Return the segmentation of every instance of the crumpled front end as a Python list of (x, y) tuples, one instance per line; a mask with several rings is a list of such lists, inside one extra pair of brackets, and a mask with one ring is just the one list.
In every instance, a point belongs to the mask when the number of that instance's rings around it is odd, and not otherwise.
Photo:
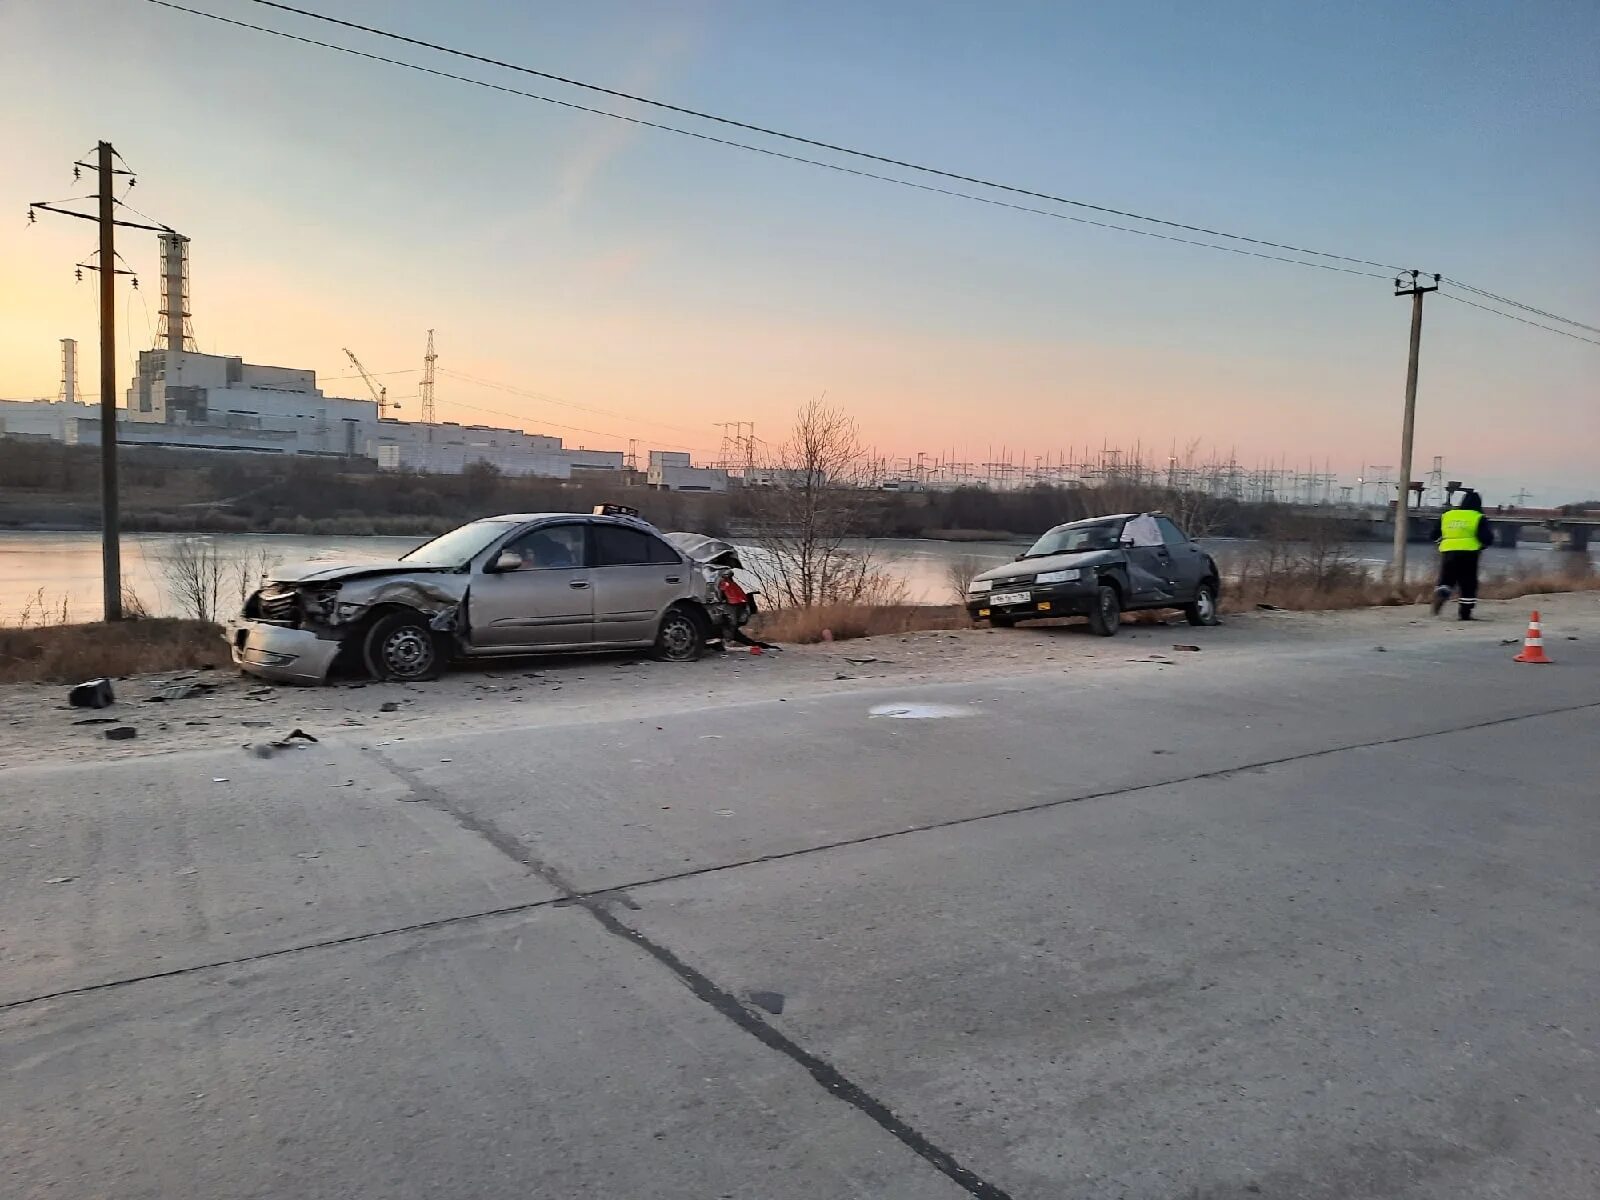
[(233, 659), (242, 671), (277, 682), (318, 684), (325, 681), (341, 651), (363, 634), (368, 618), (380, 608), (403, 607), (426, 615), (432, 628), (447, 634), (456, 633), (464, 612), (467, 576), (455, 573), (411, 571), (405, 573), (371, 574), (341, 580), (271, 581), (247, 599), (241, 618), (226, 632)]

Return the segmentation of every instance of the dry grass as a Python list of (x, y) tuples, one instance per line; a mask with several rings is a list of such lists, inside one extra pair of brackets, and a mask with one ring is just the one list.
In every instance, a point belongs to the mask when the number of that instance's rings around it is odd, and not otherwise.
[(74, 683), (101, 676), (114, 677), (135, 673), (223, 666), (230, 660), (218, 626), (207, 622), (171, 619), (141, 619), (112, 624), (99, 623), (0, 628), (0, 683), (33, 682)]
[[(1386, 581), (1341, 572), (1331, 579), (1319, 580), (1314, 573), (1288, 569), (1268, 577), (1247, 573), (1225, 583), (1222, 607), (1225, 612), (1249, 611), (1264, 603), (1291, 611), (1328, 611), (1425, 603), (1434, 587), (1431, 578), (1411, 578), (1402, 591)], [(1600, 579), (1586, 558), (1576, 557), (1570, 568), (1563, 571), (1528, 571), (1487, 577), (1481, 582), (1479, 596), (1485, 599), (1512, 599), (1529, 595), (1600, 590)]]
[(781, 643), (808, 644), (832, 640), (839, 641), (873, 636), (902, 634), (922, 630), (944, 630), (970, 628), (971, 624), (963, 607), (901, 604), (837, 604), (800, 608), (777, 609), (761, 613), (757, 618), (753, 633), (759, 638)]

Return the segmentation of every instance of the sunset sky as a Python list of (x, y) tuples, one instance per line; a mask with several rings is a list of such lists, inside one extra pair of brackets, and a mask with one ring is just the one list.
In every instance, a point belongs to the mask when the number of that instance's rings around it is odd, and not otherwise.
[[(884, 455), (1037, 456), (1091, 444), (1210, 447), (1245, 461), (1328, 462), (1349, 480), (1369, 464), (1396, 464), (1409, 308), (1384, 280), (1305, 269), (991, 207), (742, 152), (230, 28), (137, 0), (0, 0), (0, 99), (8, 116), (0, 188), (0, 397), (55, 395), (58, 338), (80, 338), (84, 390), (96, 390), (94, 288), (71, 271), (94, 247), (91, 225), (47, 216), (26, 227), (26, 203), (85, 194), (70, 165), (104, 137), (141, 173), (131, 203), (192, 237), (194, 325), (202, 350), (348, 377), (345, 345), (402, 397), (414, 395), (427, 329), (436, 328), (441, 367), (567, 401), (566, 406), (441, 377), (441, 418), (518, 425), (589, 445), (717, 449), (719, 421), (754, 420), (758, 436), (777, 438), (801, 403), (824, 392)], [(1434, 271), (1600, 327), (1600, 9), (1590, 0), (1143, 3), (793, 2), (302, 0), (304, 7), (632, 92), (990, 179), (1239, 233)], [(1430, 297), (1424, 336), (1417, 447), (1419, 478), (1433, 455), (1498, 501), (1525, 485), (1540, 504), (1600, 495), (1600, 348)], [(202, 9), (590, 105), (743, 139), (739, 132), (329, 27), (240, 0), (185, 0)], [(123, 232), (119, 245), (145, 289), (119, 298), (124, 368), (149, 340), (158, 298), (155, 235)], [(357, 379), (327, 389), (359, 396)]]

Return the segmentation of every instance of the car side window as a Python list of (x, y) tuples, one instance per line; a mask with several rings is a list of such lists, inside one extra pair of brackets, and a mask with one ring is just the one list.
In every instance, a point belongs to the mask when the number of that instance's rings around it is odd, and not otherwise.
[(597, 567), (673, 563), (681, 562), (676, 553), (658, 538), (641, 530), (609, 525), (596, 525), (594, 529), (595, 545), (595, 563)]
[(1155, 520), (1146, 514), (1129, 519), (1124, 528), (1123, 539), (1135, 547), (1153, 547), (1163, 544), (1162, 533)]
[(538, 527), (515, 539), (504, 549), (517, 554), (523, 559), (519, 570), (564, 569), (582, 567), (585, 561), (584, 528), (580, 523)]
[(1166, 517), (1157, 517), (1156, 521), (1161, 530), (1164, 542), (1168, 546), (1186, 545), (1190, 540), (1175, 524), (1172, 520)]

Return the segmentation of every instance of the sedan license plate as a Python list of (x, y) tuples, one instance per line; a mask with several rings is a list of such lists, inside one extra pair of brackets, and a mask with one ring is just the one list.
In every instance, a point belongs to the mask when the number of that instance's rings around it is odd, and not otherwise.
[(1027, 591), (993, 594), (990, 598), (991, 605), (1011, 605), (1027, 603), (1031, 601), (1031, 592)]

